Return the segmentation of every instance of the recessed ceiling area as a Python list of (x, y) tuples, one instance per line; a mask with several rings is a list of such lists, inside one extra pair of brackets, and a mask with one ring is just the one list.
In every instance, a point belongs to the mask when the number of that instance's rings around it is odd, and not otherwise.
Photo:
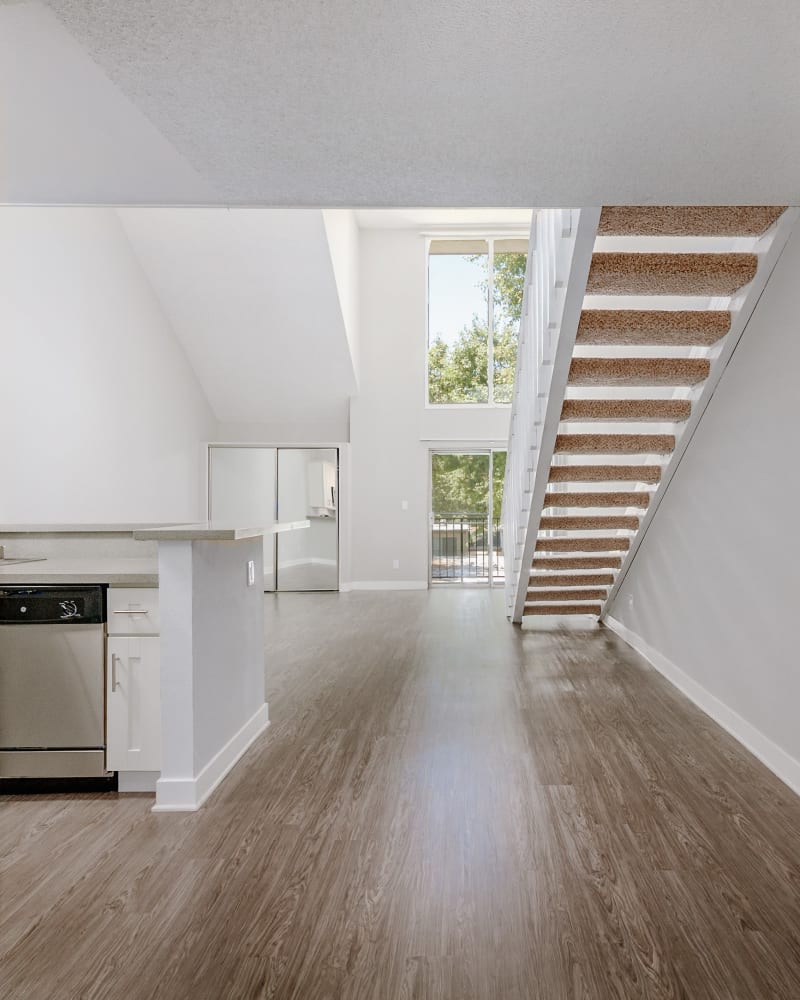
[(484, 208), (409, 208), (405, 209), (359, 209), (354, 212), (360, 229), (412, 229), (422, 231), (478, 232), (484, 230), (497, 232), (512, 231), (530, 231), (533, 209)]
[[(289, 0), (177, 3), (173, 0), (61, 0), (18, 4), (0, 0), (4, 96), (1, 124), (16, 122), (10, 138), (4, 129), (0, 201), (236, 204), (317, 207), (657, 204), (797, 204), (800, 200), (800, 63), (796, 56), (800, 7), (794, 0), (716, 4), (670, 0), (654, 5), (617, 0), (592, 5), (580, 0), (411, 1), (377, 5), (366, 0), (310, 5)], [(67, 39), (72, 49), (68, 66), (49, 74), (40, 56), (63, 50)], [(126, 145), (124, 123), (136, 118), (143, 141)], [(98, 88), (125, 113), (116, 118), (98, 105)], [(104, 88), (85, 86), (90, 75), (104, 77)], [(36, 46), (28, 42), (31, 18), (36, 20)], [(77, 132), (61, 125), (64, 120), (81, 121)]]

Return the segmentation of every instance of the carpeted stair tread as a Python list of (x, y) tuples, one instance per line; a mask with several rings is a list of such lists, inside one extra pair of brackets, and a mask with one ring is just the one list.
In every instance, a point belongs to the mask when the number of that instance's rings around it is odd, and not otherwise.
[(602, 210), (597, 232), (600, 236), (700, 236), (743, 237), (760, 236), (775, 223), (786, 208), (775, 206), (606, 206)]
[(536, 551), (561, 552), (611, 552), (628, 551), (631, 542), (627, 536), (608, 537), (538, 538), (536, 544)]
[(607, 588), (601, 589), (585, 589), (565, 590), (559, 589), (528, 592), (528, 598), (526, 603), (544, 603), (562, 601), (582, 601), (605, 600), (607, 593)]
[(650, 345), (711, 346), (728, 333), (731, 321), (730, 312), (720, 310), (632, 310), (592, 309), (582, 311), (575, 344), (586, 345)]
[(657, 465), (578, 465), (550, 466), (548, 482), (601, 482), (605, 481), (638, 482), (649, 484), (657, 484), (661, 478), (661, 468)]
[(675, 448), (675, 436), (667, 434), (557, 434), (554, 452), (566, 454), (610, 454), (614, 453), (627, 454), (670, 454)]
[(660, 422), (681, 422), (687, 420), (691, 413), (691, 402), (687, 400), (657, 399), (566, 399), (563, 404), (560, 418), (562, 422), (587, 421), (602, 421), (606, 422), (625, 421)]
[(595, 253), (592, 258), (586, 289), (586, 294), (628, 295), (682, 295), (725, 296), (732, 295), (754, 278), (757, 268), (757, 255), (750, 253)]
[(565, 587), (586, 587), (609, 586), (614, 583), (614, 575), (610, 573), (580, 574), (561, 574), (551, 573), (530, 575), (528, 597), (537, 596), (537, 591), (532, 588)]
[(578, 530), (618, 529), (635, 530), (639, 527), (639, 518), (632, 515), (607, 515), (573, 516), (545, 516), (541, 518), (539, 526), (540, 530), (563, 530), (567, 531)]
[(538, 570), (546, 570), (561, 574), (565, 569), (618, 569), (623, 565), (620, 556), (608, 555), (605, 556), (563, 556), (553, 559), (549, 559), (545, 556), (536, 556), (531, 564), (531, 569)]
[(631, 507), (645, 509), (649, 504), (651, 493), (643, 491), (619, 492), (574, 492), (546, 493), (543, 508), (560, 507), (568, 508), (579, 507)]
[(700, 358), (572, 358), (567, 382), (573, 386), (690, 386), (698, 384), (708, 377), (710, 370), (710, 361)]
[(531, 605), (525, 604), (523, 615), (538, 615), (573, 616), (578, 615), (599, 616), (601, 611), (601, 604), (588, 604), (584, 605), (576, 604), (567, 604)]

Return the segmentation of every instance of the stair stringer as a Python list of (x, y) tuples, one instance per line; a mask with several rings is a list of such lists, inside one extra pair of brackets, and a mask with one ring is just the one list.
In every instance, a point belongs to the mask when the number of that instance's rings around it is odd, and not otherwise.
[[(526, 524), (522, 525), (522, 538), (504, 530), (504, 546), (507, 560), (512, 562), (514, 580), (513, 601), (508, 615), (515, 624), (522, 621), (529, 582), (530, 570), (535, 550), (563, 402), (590, 268), (601, 207), (575, 210), (571, 212), (575, 233), (567, 275), (555, 274), (554, 283), (544, 291), (550, 297), (564, 297), (559, 308), (553, 309), (553, 315), (559, 317), (553, 339), (555, 346), (551, 360), (542, 354), (539, 367), (551, 367), (549, 378), (535, 381), (537, 385), (546, 385), (546, 393), (531, 447), (532, 464), (527, 473), (530, 502)], [(541, 307), (536, 297), (543, 292), (535, 282), (526, 286), (523, 315)], [(513, 488), (512, 456), (518, 461), (522, 460), (514, 439), (514, 419), (509, 442), (509, 465), (507, 470), (506, 489)], [(543, 252), (541, 245), (537, 250), (535, 232), (529, 249), (532, 255)], [(528, 373), (518, 364), (517, 379), (528, 377)], [(522, 386), (515, 385), (515, 409)], [(543, 210), (538, 216), (544, 216), (550, 210)]]

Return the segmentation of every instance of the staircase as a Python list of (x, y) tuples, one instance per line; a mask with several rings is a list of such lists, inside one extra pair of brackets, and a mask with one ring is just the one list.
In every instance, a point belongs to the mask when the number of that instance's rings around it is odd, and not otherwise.
[[(579, 212), (584, 241), (572, 239), (566, 264), (563, 232), (548, 243), (536, 227), (552, 225), (538, 217), (534, 220), (512, 422), (505, 489), (522, 492), (504, 507), (504, 542), (506, 546), (508, 614), (516, 622), (527, 616), (566, 615), (602, 616), (613, 598), (738, 341), (794, 224), (798, 212), (774, 207), (617, 207)], [(540, 274), (543, 253), (559, 264), (567, 279)], [(531, 357), (539, 356), (540, 371), (531, 373)], [(535, 405), (525, 404), (534, 382)]]

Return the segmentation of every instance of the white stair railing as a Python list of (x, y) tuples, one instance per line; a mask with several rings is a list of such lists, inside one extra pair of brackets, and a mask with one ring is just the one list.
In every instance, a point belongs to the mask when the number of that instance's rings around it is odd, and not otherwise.
[(532, 225), (523, 300), (504, 487), (502, 515), (506, 608), (511, 621), (521, 622), (546, 488), (600, 213), (600, 208), (581, 209), (548, 209), (535, 212)]

